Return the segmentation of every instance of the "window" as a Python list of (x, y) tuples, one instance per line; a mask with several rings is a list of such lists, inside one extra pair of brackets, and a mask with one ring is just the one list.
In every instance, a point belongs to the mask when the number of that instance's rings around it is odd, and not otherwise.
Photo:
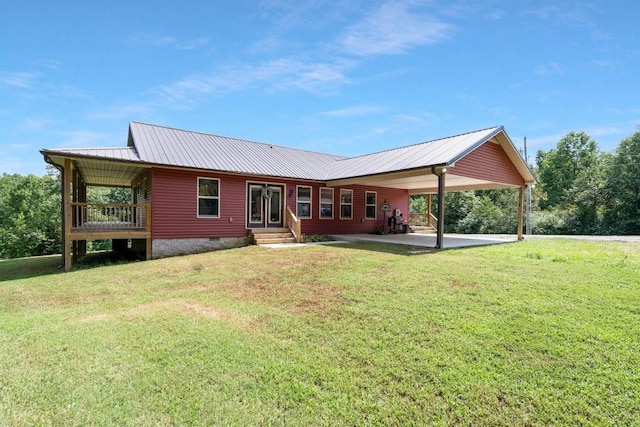
[(220, 202), (219, 197), (219, 179), (198, 178), (198, 217), (206, 217), (219, 218), (219, 206)]
[(312, 188), (309, 186), (297, 186), (297, 209), (296, 214), (299, 219), (311, 219), (311, 194)]
[(320, 219), (333, 219), (333, 204), (334, 190), (331, 188), (320, 188)]
[(377, 207), (377, 192), (367, 191), (365, 194), (365, 219), (376, 219)]
[(352, 219), (352, 190), (340, 189), (340, 219)]

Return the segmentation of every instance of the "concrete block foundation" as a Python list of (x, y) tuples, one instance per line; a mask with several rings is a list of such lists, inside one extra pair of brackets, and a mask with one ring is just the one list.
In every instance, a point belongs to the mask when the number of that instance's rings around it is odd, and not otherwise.
[(152, 243), (152, 258), (156, 259), (174, 256), (208, 252), (216, 250), (233, 248), (246, 246), (252, 243), (252, 239), (248, 236), (242, 237), (201, 238), (167, 239), (154, 239)]

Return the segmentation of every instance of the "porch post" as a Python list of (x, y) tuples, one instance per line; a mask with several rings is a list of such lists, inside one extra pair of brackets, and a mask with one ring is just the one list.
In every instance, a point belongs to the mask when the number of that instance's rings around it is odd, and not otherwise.
[(435, 172), (438, 177), (438, 219), (437, 230), (436, 249), (443, 249), (443, 235), (445, 207), (445, 176), (446, 170), (444, 167), (439, 173)]
[(64, 270), (68, 272), (71, 268), (72, 259), (71, 258), (71, 249), (70, 245), (71, 229), (71, 188), (72, 168), (70, 159), (65, 159), (64, 163), (64, 167), (62, 175), (63, 180), (62, 187), (63, 219), (64, 228), (63, 235), (63, 240), (62, 244), (63, 248), (63, 256)]
[(432, 213), (432, 194), (428, 194), (427, 197), (427, 226), (431, 227), (430, 226), (432, 225), (432, 221), (431, 217)]
[(518, 216), (518, 222), (517, 239), (518, 241), (523, 240), (523, 220), (524, 208), (524, 204), (525, 186), (520, 186), (519, 189), (519, 193)]

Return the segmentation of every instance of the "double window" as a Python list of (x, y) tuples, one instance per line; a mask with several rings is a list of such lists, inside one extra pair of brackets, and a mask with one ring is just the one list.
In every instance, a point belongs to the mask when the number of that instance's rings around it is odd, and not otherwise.
[(320, 188), (320, 219), (333, 219), (333, 206), (334, 190), (331, 188)]
[(219, 179), (203, 178), (198, 178), (198, 209), (197, 216), (199, 217), (220, 218), (220, 184)]
[(297, 204), (296, 202), (297, 209), (296, 214), (299, 219), (311, 219), (311, 212), (312, 198), (311, 193), (313, 188), (309, 186), (297, 186)]

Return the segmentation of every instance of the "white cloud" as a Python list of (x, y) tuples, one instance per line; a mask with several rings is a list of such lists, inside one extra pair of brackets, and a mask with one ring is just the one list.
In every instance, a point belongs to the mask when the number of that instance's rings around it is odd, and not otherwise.
[(353, 62), (345, 61), (338, 61), (331, 63), (308, 62), (300, 60), (286, 58), (273, 60), (258, 64), (250, 64), (228, 65), (208, 74), (197, 74), (188, 76), (171, 84), (160, 87), (157, 91), (170, 102), (191, 102), (194, 96), (226, 93), (260, 86), (268, 90), (286, 90), (297, 88), (320, 95), (332, 92), (338, 86), (350, 82), (345, 74), (346, 70), (353, 66)]
[(33, 72), (0, 72), (0, 84), (3, 84), (16, 87), (24, 88), (28, 89), (32, 87), (34, 81), (41, 76), (41, 73)]
[(117, 105), (98, 109), (90, 111), (87, 115), (88, 120), (116, 120), (129, 119), (132, 117), (144, 115), (148, 114), (152, 110), (151, 106), (142, 104), (132, 104), (128, 105)]
[(339, 38), (339, 43), (344, 51), (355, 55), (364, 56), (394, 54), (402, 53), (414, 47), (438, 43), (448, 38), (452, 33), (454, 26), (441, 21), (432, 16), (414, 8), (414, 2), (406, 1), (388, 1), (375, 10), (369, 13), (359, 22), (348, 28), (345, 34)]
[(60, 148), (91, 147), (96, 147), (111, 146), (115, 143), (122, 145), (123, 135), (114, 136), (109, 134), (91, 131), (69, 131), (67, 132), (62, 132), (58, 133), (59, 140), (56, 146)]
[(201, 37), (185, 40), (180, 40), (175, 37), (167, 35), (156, 35), (144, 33), (137, 33), (129, 39), (130, 42), (157, 47), (168, 47), (180, 50), (194, 50), (206, 46), (211, 39), (207, 37)]
[(349, 117), (362, 116), (369, 115), (381, 112), (386, 110), (385, 107), (368, 104), (361, 104), (348, 107), (341, 109), (326, 111), (319, 113), (320, 115), (334, 117)]
[(544, 78), (549, 77), (553, 75), (557, 75), (564, 74), (564, 71), (560, 64), (554, 62), (550, 62), (550, 63), (537, 66), (534, 71), (534, 74), (539, 77)]
[(38, 131), (43, 129), (55, 123), (55, 121), (50, 119), (38, 118), (27, 118), (22, 121), (24, 126), (27, 130), (32, 131)]

